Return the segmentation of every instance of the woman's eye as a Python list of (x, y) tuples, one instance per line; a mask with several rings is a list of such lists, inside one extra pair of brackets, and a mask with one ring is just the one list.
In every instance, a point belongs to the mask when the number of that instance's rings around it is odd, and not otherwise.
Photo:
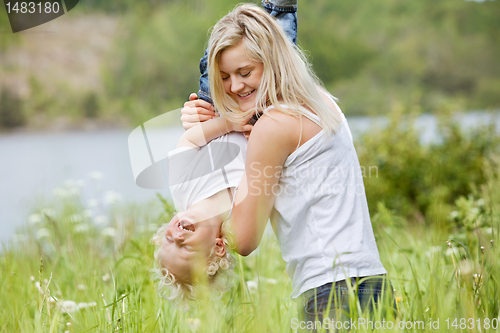
[(249, 76), (251, 72), (249, 72), (245, 74), (241, 74), (242, 77), (248, 77)]
[(229, 77), (229, 76), (225, 77), (222, 77), (223, 82), (224, 81), (230, 78)]
[(166, 238), (169, 243), (173, 243), (173, 238), (170, 236), (166, 236)]

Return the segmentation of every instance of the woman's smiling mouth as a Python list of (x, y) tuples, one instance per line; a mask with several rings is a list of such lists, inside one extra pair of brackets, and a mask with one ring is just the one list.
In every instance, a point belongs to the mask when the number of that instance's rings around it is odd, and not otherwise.
[(255, 92), (255, 89), (253, 89), (253, 90), (243, 94), (237, 94), (240, 99), (245, 99), (247, 98)]

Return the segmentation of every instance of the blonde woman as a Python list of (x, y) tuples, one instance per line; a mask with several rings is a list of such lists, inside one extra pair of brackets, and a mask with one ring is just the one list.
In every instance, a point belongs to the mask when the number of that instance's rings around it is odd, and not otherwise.
[[(269, 219), (278, 238), (288, 274), (292, 280), (292, 298), (303, 298), (305, 318), (309, 320), (348, 313), (349, 305), (344, 295), (353, 285), (363, 309), (371, 311), (371, 305), (378, 302), (386, 291), (385, 270), (380, 260), (371, 224), (360, 166), (346, 119), (333, 98), (322, 86), (301, 52), (289, 41), (281, 28), (266, 12), (254, 5), (246, 4), (240, 6), (224, 17), (214, 26), (209, 42), (208, 62), (210, 75), (210, 88), (215, 108), (228, 122), (244, 124), (253, 116), (262, 114), (253, 127), (248, 142), (245, 171), (236, 195), (236, 203), (232, 212), (231, 223), (238, 254), (246, 256), (257, 248)], [(324, 313), (328, 307), (332, 312)]]
[[(234, 195), (244, 172), (247, 141), (240, 132), (223, 135), (225, 132), (250, 130), (252, 126), (242, 123), (236, 126), (220, 117), (200, 124), (199, 121), (214, 118), (214, 111), (208, 83), (207, 63), (208, 51), (199, 63), (202, 75), (200, 79), (199, 101), (194, 93), (183, 111), (183, 121), (186, 131), (180, 139), (176, 149), (170, 152), (168, 156), (169, 173), (168, 182), (177, 213), (169, 222), (160, 227), (151, 240), (156, 247), (154, 255), (156, 264), (154, 272), (158, 281), (158, 291), (162, 297), (175, 301), (180, 305), (186, 305), (185, 300), (190, 300), (196, 297), (195, 278), (208, 280), (209, 285), (217, 290), (224, 290), (230, 287), (232, 258), (227, 250), (230, 245), (228, 228), (225, 222), (233, 205)], [(289, 40), (294, 43), (296, 39), (297, 29), (297, 0), (263, 0), (262, 6), (283, 28)]]

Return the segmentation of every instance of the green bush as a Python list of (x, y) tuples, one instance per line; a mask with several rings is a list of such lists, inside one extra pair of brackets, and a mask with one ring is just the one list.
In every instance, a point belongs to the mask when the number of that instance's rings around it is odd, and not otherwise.
[(478, 127), (468, 131), (461, 129), (451, 115), (443, 118), (438, 126), (438, 131), (441, 135), (439, 142), (427, 145), (420, 143), (419, 134), (414, 128), (414, 117), (405, 116), (400, 112), (392, 112), (388, 126), (384, 128), (364, 134), (357, 147), (361, 165), (367, 168), (378, 167), (378, 176), (365, 178), (366, 193), (373, 215), (377, 211), (376, 207), (379, 201), (396, 214), (421, 222), (427, 218), (428, 222), (444, 224), (452, 206), (459, 197), (466, 196), (473, 191), (475, 187), (486, 183), (485, 166), (500, 147), (500, 137), (495, 131), (494, 126)]
[(26, 123), (26, 118), (23, 109), (23, 103), (20, 97), (19, 97), (9, 89), (5, 87), (2, 87), (0, 95), (0, 127), (11, 128), (22, 126)]

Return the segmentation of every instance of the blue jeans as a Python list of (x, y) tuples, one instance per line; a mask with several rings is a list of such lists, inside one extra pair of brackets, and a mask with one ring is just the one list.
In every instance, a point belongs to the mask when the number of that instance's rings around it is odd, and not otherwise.
[[(296, 45), (297, 33), (297, 0), (263, 0), (262, 3), (263, 8), (272, 16), (275, 17), (278, 22), (282, 27), (290, 40)], [(200, 70), (201, 76), (200, 76), (198, 97), (212, 104), (213, 104), (210, 92), (208, 72), (208, 48), (205, 52), (203, 57), (200, 61)]]
[(318, 321), (323, 323), (325, 318), (336, 321), (348, 322), (351, 316), (355, 316), (355, 313), (351, 313), (351, 309), (358, 305), (350, 301), (351, 292), (349, 292), (348, 283), (352, 284), (350, 289), (354, 291), (355, 300), (358, 301), (362, 312), (357, 314), (361, 317), (364, 314), (373, 314), (374, 309), (374, 305), (389, 305), (388, 311), (392, 311), (395, 317), (397, 310), (394, 298), (392, 286), (389, 280), (384, 275), (378, 276), (359, 278), (352, 278), (348, 280), (337, 281), (336, 283), (328, 283), (317, 288), (305, 292), (302, 298), (304, 301), (303, 320), (306, 322), (314, 322)]

